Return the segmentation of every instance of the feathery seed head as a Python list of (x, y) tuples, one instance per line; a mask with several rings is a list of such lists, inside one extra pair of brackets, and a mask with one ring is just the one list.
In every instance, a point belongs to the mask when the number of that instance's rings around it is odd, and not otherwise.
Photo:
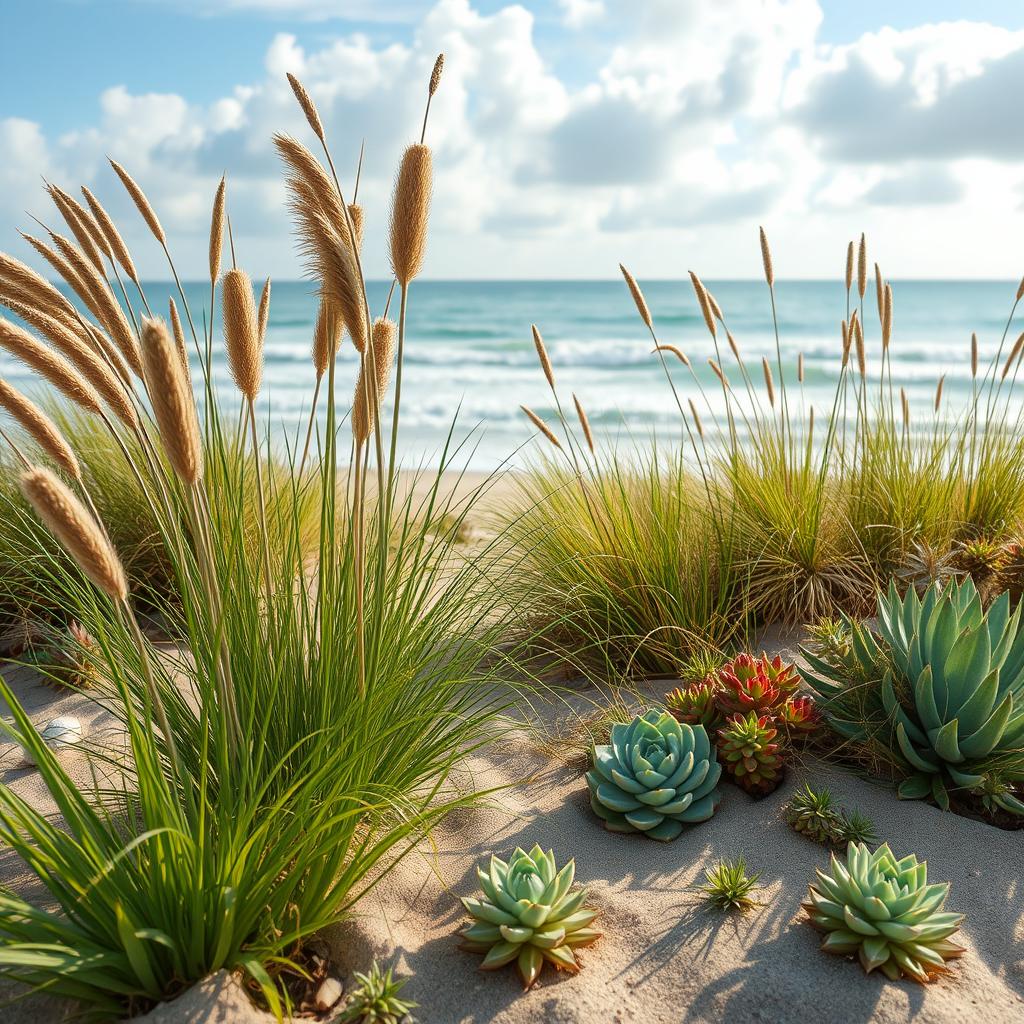
[(125, 601), (128, 593), (127, 580), (120, 560), (100, 526), (70, 489), (48, 469), (38, 467), (24, 471), (19, 480), (22, 492), (50, 531), (75, 560), (88, 578), (113, 600)]
[(169, 299), (169, 315), (172, 333), (175, 344), (186, 378), (187, 383), (190, 390), (192, 385), (190, 362), (188, 356), (183, 328), (174, 298), (172, 295)]
[(236, 385), (249, 402), (254, 402), (261, 386), (262, 374), (262, 347), (260, 343), (259, 326), (251, 281), (248, 275), (241, 269), (233, 268), (225, 274), (222, 290), (222, 302), (225, 340), (229, 364)]
[(707, 292), (703, 284), (697, 275), (692, 271), (689, 272), (692, 285), (694, 290), (706, 325), (713, 339), (717, 338), (717, 331), (714, 318), (708, 301)]
[(427, 228), (432, 181), (432, 168), (431, 151), (426, 145), (416, 144), (408, 147), (403, 155), (395, 185), (391, 215), (390, 238), (390, 258), (396, 279), (403, 288), (420, 273), (426, 248)]
[(429, 95), (432, 96), (436, 93), (439, 85), (443, 69), (445, 57), (444, 53), (440, 53), (437, 57), (434, 64), (429, 83), (428, 90)]
[(701, 420), (692, 398), (691, 397), (688, 401), (692, 417), (699, 436), (703, 439), (704, 437), (704, 432)]
[(642, 321), (648, 329), (653, 330), (653, 322), (650, 311), (643, 294), (636, 280), (629, 270), (620, 262), (619, 267)]
[(81, 480), (80, 465), (73, 451), (54, 422), (30, 400), (5, 381), (0, 378), (0, 408), (4, 409), (63, 470), (76, 480)]
[(884, 282), (878, 262), (874, 263), (876, 291), (876, 301), (880, 323), (882, 322), (884, 315)]
[(174, 471), (184, 483), (192, 485), (202, 476), (203, 461), (198, 420), (194, 399), (190, 389), (177, 347), (170, 337), (165, 323), (158, 319), (142, 319), (142, 349), (144, 377), (165, 453)]
[(166, 244), (166, 237), (157, 215), (140, 187), (120, 164), (111, 159), (110, 164), (122, 182), (144, 220), (157, 240), (162, 245)]
[(584, 409), (577, 395), (573, 392), (573, 397), (578, 419), (584, 434), (585, 439), (592, 454), (595, 452), (595, 447), (594, 440), (589, 421)]
[(560, 442), (554, 433), (542, 419), (532, 410), (524, 405), (519, 406), (523, 412), (538, 430), (546, 437), (549, 442), (557, 448), (561, 448)]
[(866, 289), (867, 279), (867, 260), (866, 237), (862, 232), (860, 240), (858, 259), (858, 292), (861, 299), (863, 299)]
[(259, 345), (262, 351), (265, 342), (269, 319), (271, 292), (271, 279), (267, 276), (262, 290), (257, 314), (258, 334)]
[(316, 107), (304, 86), (295, 75), (287, 72), (287, 78), (297, 101), (314, 133), (321, 142), (325, 144), (325, 134), (322, 122)]
[(314, 334), (312, 357), (317, 379), (321, 378), (326, 371), (330, 360), (337, 351), (340, 344), (342, 333), (342, 325), (336, 312), (326, 299), (321, 297)]
[(759, 228), (761, 249), (765, 278), (770, 288), (774, 283), (774, 276), (772, 260), (769, 244), (764, 227)]
[(1024, 333), (1023, 331), (1014, 344), (1004, 365), (1000, 379), (1004, 380), (1009, 373), (1014, 363), (1021, 354), (1024, 349)]
[(532, 334), (535, 347), (540, 364), (550, 388), (554, 391), (555, 387), (553, 372), (549, 357), (541, 335), (536, 325), (531, 325)]
[(661, 344), (656, 346), (653, 352), (668, 352), (675, 356), (683, 365), (689, 368), (691, 367), (691, 362), (684, 352), (674, 345), (668, 344)]
[(349, 203), (347, 207), (349, 218), (351, 222), (353, 232), (357, 251), (361, 251), (362, 249), (364, 222), (364, 208), (359, 203)]
[(223, 234), (225, 214), (226, 186), (226, 178), (222, 176), (215, 194), (211, 218), (211, 223), (209, 243), (209, 270), (211, 282), (216, 282), (220, 275), (223, 244)]
[(373, 323), (372, 337), (374, 380), (369, 377), (369, 354), (364, 355), (353, 398), (352, 415), (352, 428), (356, 442), (360, 445), (366, 441), (373, 429), (377, 414), (388, 388), (395, 347), (396, 328), (394, 322), (388, 319), (378, 318)]
[(112, 219), (90, 190), (83, 185), (81, 190), (94, 217), (114, 256), (131, 281), (138, 284), (139, 278), (129, 251)]
[(773, 408), (775, 404), (775, 394), (772, 371), (769, 363), (766, 357), (762, 357), (763, 373), (767, 392), (770, 404)]
[(939, 379), (937, 385), (934, 404), (934, 411), (938, 412), (942, 400), (945, 377), (944, 373)]
[(884, 289), (882, 320), (882, 337), (883, 351), (887, 350), (890, 344), (893, 320), (893, 294), (891, 286), (886, 282)]
[(971, 343), (971, 367), (972, 377), (976, 377), (978, 368), (978, 341), (976, 332), (972, 332)]
[(854, 242), (851, 240), (848, 244), (846, 261), (845, 280), (845, 286), (848, 293), (851, 289), (853, 280), (854, 260)]

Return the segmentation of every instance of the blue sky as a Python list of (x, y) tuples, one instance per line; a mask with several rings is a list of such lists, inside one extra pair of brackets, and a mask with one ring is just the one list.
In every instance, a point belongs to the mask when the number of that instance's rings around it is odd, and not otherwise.
[[(1014, 0), (900, 0), (643, 0), (528, 0), (518, 5), (499, 0), (20, 0), (4, 5), (5, 73), (0, 80), (0, 142), (14, 163), (0, 170), (0, 230), (22, 224), (40, 174), (110, 190), (101, 156), (114, 151), (168, 204), (167, 220), (198, 253), (210, 189), (221, 168), (237, 178), (235, 218), (240, 234), (280, 273), (296, 272), (267, 141), (272, 130), (304, 130), (280, 87), (284, 69), (302, 73), (340, 131), (355, 128), (368, 144), (367, 199), (385, 207), (392, 165), (413, 127), (423, 73), (437, 48), (452, 49), (435, 125), (440, 200), (452, 201), (437, 220), (436, 276), (528, 276), (555, 273), (598, 277), (614, 272), (618, 254), (655, 270), (682, 244), (700, 243), (709, 275), (740, 276), (756, 272), (756, 250), (745, 241), (763, 220), (793, 240), (794, 274), (810, 275), (861, 229), (871, 227), (910, 276), (1013, 276), (1020, 273), (1024, 154), (1004, 116), (1024, 87), (1024, 4)], [(941, 251), (941, 237), (959, 226), (967, 233), (974, 262)], [(370, 265), (382, 269), (383, 248), (370, 246)]]

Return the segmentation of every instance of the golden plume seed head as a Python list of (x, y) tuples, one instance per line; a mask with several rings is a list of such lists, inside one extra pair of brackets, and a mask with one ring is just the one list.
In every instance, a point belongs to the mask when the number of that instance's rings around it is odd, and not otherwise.
[(726, 335), (729, 346), (736, 360), (741, 363), (742, 360), (738, 345), (730, 331), (726, 330)]
[(653, 330), (653, 320), (648, 306), (644, 296), (636, 280), (629, 270), (620, 262), (619, 267), (642, 321), (649, 330)]
[(578, 419), (584, 434), (588, 447), (592, 454), (595, 453), (595, 446), (594, 439), (588, 417), (581, 402), (575, 393), (573, 393), (573, 399)]
[(729, 388), (729, 382), (723, 370), (715, 359), (710, 358), (706, 361), (724, 388)]
[(886, 282), (884, 289), (882, 317), (882, 335), (883, 351), (887, 351), (890, 344), (893, 320), (893, 294), (891, 286)]
[(174, 471), (183, 482), (190, 485), (196, 483), (203, 473), (203, 461), (198, 420), (194, 398), (188, 384), (177, 347), (168, 334), (167, 326), (162, 320), (144, 318), (142, 322), (142, 351), (145, 381), (165, 453)]
[(326, 371), (330, 360), (337, 351), (342, 337), (342, 325), (336, 311), (326, 298), (321, 297), (319, 305), (312, 350), (312, 357), (317, 379), (321, 378)]
[(902, 413), (904, 425), (909, 425), (910, 415), (908, 399), (906, 393), (905, 388), (901, 387), (900, 392)]
[(395, 277), (403, 288), (421, 272), (426, 246), (429, 209), (432, 186), (432, 161), (430, 148), (422, 144), (414, 144), (405, 149), (396, 180), (391, 213), (390, 240), (390, 258)]
[(104, 271), (102, 256), (83, 217), (85, 213), (73, 198), (57, 186), (51, 184), (47, 186), (47, 191), (77, 241), (82, 252), (93, 268), (103, 275)]
[(866, 374), (866, 356), (863, 330), (859, 318), (857, 318), (853, 321), (859, 372), (863, 378)]
[(938, 412), (942, 400), (945, 377), (944, 373), (939, 379), (937, 385), (935, 397), (934, 408), (935, 412)]
[(884, 314), (884, 282), (879, 265), (876, 261), (874, 265), (876, 290), (876, 300), (880, 322), (881, 322)]
[(775, 392), (772, 371), (769, 363), (766, 357), (762, 357), (763, 374), (767, 393), (771, 406), (774, 407), (775, 403)]
[(114, 256), (131, 281), (138, 284), (139, 280), (136, 269), (129, 251), (112, 219), (90, 190), (83, 185), (81, 191), (100, 229), (107, 241)]
[(688, 401), (692, 417), (699, 436), (703, 439), (704, 437), (704, 432), (702, 422), (692, 398), (691, 397)]
[(174, 298), (172, 295), (169, 299), (169, 315), (174, 342), (190, 389), (192, 385), (191, 369), (186, 346), (183, 328)]
[(531, 326), (533, 340), (539, 361), (543, 372), (550, 388), (554, 391), (555, 387), (553, 372), (549, 357), (541, 335), (535, 324)]
[(359, 203), (349, 203), (347, 207), (349, 217), (352, 227), (352, 231), (354, 235), (357, 251), (361, 251), (362, 247), (364, 227), (364, 208)]
[(710, 308), (716, 320), (724, 324), (724, 319), (720, 308), (712, 293), (708, 290), (706, 290)]
[(767, 284), (772, 287), (774, 283), (774, 274), (771, 253), (766, 233), (763, 227), (759, 227), (759, 232), (764, 272)]
[(717, 331), (715, 322), (708, 299), (706, 290), (703, 284), (697, 275), (692, 270), (689, 273), (694, 291), (706, 325), (713, 339), (717, 339)]
[(0, 408), (4, 409), (63, 470), (76, 480), (81, 480), (81, 469), (75, 454), (55, 423), (35, 404), (5, 381), (0, 378)]
[(845, 368), (848, 362), (851, 344), (851, 335), (847, 321), (845, 319), (841, 321), (842, 343), (842, 368)]
[(428, 94), (432, 97), (437, 91), (441, 78), (444, 65), (445, 56), (442, 51), (436, 58), (430, 78), (428, 89)]
[(325, 133), (319, 113), (312, 99), (303, 85), (295, 75), (287, 72), (287, 78), (297, 101), (314, 133), (321, 142), (325, 144)]
[(1022, 332), (1015, 342), (1005, 363), (1000, 379), (1004, 380), (1009, 373), (1015, 361), (1024, 349), (1024, 332)]
[(977, 376), (978, 364), (978, 341), (976, 332), (972, 332), (971, 343), (971, 370), (973, 378)]
[(209, 244), (209, 270), (211, 282), (216, 282), (220, 275), (223, 244), (223, 235), (225, 215), (226, 189), (226, 179), (223, 175), (216, 191), (212, 211)]
[(379, 317), (373, 323), (371, 338), (373, 377), (367, 372), (370, 368), (369, 354), (363, 356), (361, 368), (353, 398), (352, 417), (353, 434), (358, 445), (364, 443), (373, 429), (377, 414), (388, 389), (395, 348), (396, 326), (392, 320)]
[(691, 363), (687, 355), (674, 345), (668, 344), (659, 344), (652, 351), (657, 353), (668, 352), (672, 354), (687, 368), (691, 368)]
[(135, 204), (139, 212), (155, 237), (162, 246), (166, 243), (166, 237), (157, 215), (140, 187), (120, 164), (111, 159), (111, 165)]
[(102, 409), (100, 395), (92, 385), (64, 358), (42, 343), (27, 331), (4, 319), (0, 319), (0, 346), (37, 373), (73, 402), (90, 412), (99, 414)]
[(860, 238), (858, 261), (858, 294), (862, 300), (866, 291), (867, 277), (867, 260), (866, 237), (863, 231)]
[(265, 280), (260, 299), (257, 316), (258, 330), (258, 338), (261, 351), (264, 345), (269, 322), (271, 294), (271, 280), (269, 276)]
[(846, 261), (845, 278), (845, 283), (846, 291), (849, 292), (852, 287), (854, 266), (855, 252), (854, 242), (851, 240), (848, 244)]
[(560, 442), (554, 433), (543, 420), (535, 412), (525, 405), (521, 405), (520, 409), (540, 432), (544, 435), (551, 444), (557, 448), (561, 448)]
[(803, 383), (805, 375), (805, 366), (804, 353), (802, 352), (798, 354), (798, 382)]
[(77, 563), (87, 577), (113, 600), (125, 601), (128, 594), (127, 580), (121, 562), (99, 524), (68, 487), (48, 469), (37, 467), (25, 471), (19, 479), (22, 492), (46, 526)]
[(254, 402), (261, 387), (263, 363), (258, 320), (251, 280), (242, 269), (233, 268), (225, 274), (222, 289), (223, 326), (229, 366), (237, 387), (249, 402)]

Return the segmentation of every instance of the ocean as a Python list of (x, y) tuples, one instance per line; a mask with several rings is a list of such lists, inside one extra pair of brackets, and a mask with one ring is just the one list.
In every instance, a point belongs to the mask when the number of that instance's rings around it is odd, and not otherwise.
[[(405, 464), (435, 464), (453, 423), (471, 469), (492, 469), (501, 464), (522, 465), (529, 456), (532, 429), (518, 407), (524, 404), (549, 419), (555, 406), (534, 353), (530, 325), (536, 323), (546, 341), (563, 404), (571, 411), (573, 391), (583, 404), (601, 446), (645, 443), (650, 436), (678, 438), (679, 416), (648, 335), (622, 280), (599, 281), (416, 281), (410, 290), (400, 447)], [(977, 331), (983, 365), (997, 350), (1016, 291), (1016, 282), (964, 281), (903, 281), (894, 283), (893, 382), (906, 388), (912, 409), (931, 407), (938, 377), (946, 373), (945, 400), (953, 416), (970, 387), (970, 337)], [(840, 323), (847, 311), (843, 282), (782, 280), (775, 283), (783, 364), (794, 388), (799, 353), (805, 359), (804, 402), (823, 408), (830, 404), (839, 369)], [(299, 431), (307, 415), (315, 381), (309, 351), (317, 306), (311, 285), (304, 282), (273, 282), (261, 413), (291, 431)], [(688, 280), (641, 282), (661, 340), (686, 352), (714, 397), (713, 377), (705, 361), (715, 352)], [(760, 281), (708, 281), (759, 386), (761, 356), (775, 360), (775, 345), (767, 287)], [(868, 366), (876, 365), (880, 342), (873, 279), (864, 300)], [(347, 406), (356, 371), (356, 356), (347, 338), (339, 354), (338, 400)], [(215, 343), (215, 380), (221, 393), (234, 399), (221, 345)], [(31, 387), (21, 366), (0, 353), (0, 373), (18, 387)], [(208, 285), (188, 284), (185, 289), (198, 324), (208, 299)], [(371, 282), (368, 289), (372, 314), (381, 313), (389, 286), (387, 282)], [(671, 365), (684, 401), (696, 388), (682, 365)], [(145, 284), (150, 302), (171, 292), (167, 282)], [(1022, 328), (1017, 323), (1007, 340), (1010, 345)]]

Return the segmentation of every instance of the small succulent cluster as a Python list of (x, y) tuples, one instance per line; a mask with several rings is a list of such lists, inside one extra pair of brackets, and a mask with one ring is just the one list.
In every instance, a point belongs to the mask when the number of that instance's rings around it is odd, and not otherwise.
[(961, 926), (963, 915), (943, 911), (950, 884), (927, 884), (927, 866), (911, 854), (897, 861), (887, 844), (871, 852), (865, 844), (850, 843), (844, 864), (833, 854), (829, 873), (819, 870), (803, 905), (811, 925), (825, 934), (822, 950), (841, 955), (857, 955), (866, 973), (880, 968), (891, 981), (906, 977), (924, 984), (946, 970), (946, 961), (960, 956), (965, 950), (950, 938)]
[(857, 810), (850, 812), (835, 805), (831, 792), (826, 788), (815, 789), (806, 783), (792, 798), (785, 811), (785, 820), (795, 831), (817, 842), (844, 848), (851, 842), (873, 845), (877, 840), (875, 829), (871, 820)]
[(748, 875), (745, 860), (741, 857), (734, 861), (722, 860), (705, 870), (706, 884), (701, 888), (706, 900), (719, 909), (727, 911), (745, 910), (755, 906), (757, 902), (753, 897), (753, 893), (760, 888), (758, 883), (760, 876), (759, 872)]
[(408, 978), (395, 979), (392, 966), (384, 970), (374, 960), (368, 973), (355, 972), (355, 985), (346, 1002), (344, 1009), (336, 1019), (341, 1024), (414, 1024), (410, 1013), (418, 1004), (398, 997)]
[(772, 791), (783, 778), (786, 753), (792, 743), (817, 728), (819, 717), (812, 698), (797, 695), (799, 676), (794, 666), (787, 664), (778, 656), (771, 658), (764, 652), (759, 658), (745, 653), (739, 655), (700, 682), (673, 691), (666, 695), (666, 707), (680, 722), (702, 726), (715, 736), (719, 755), (726, 771), (737, 784), (751, 793), (764, 794)]
[(462, 903), (475, 922), (462, 933), (462, 949), (485, 954), (481, 970), (494, 970), (514, 961), (525, 989), (533, 987), (546, 961), (558, 969), (576, 973), (579, 969), (574, 950), (593, 943), (601, 936), (591, 925), (599, 912), (585, 907), (586, 889), (570, 892), (574, 880), (575, 863), (571, 860), (559, 871), (552, 851), (545, 852), (536, 844), (528, 853), (517, 847), (508, 863), (495, 856), (491, 857), (488, 870), (476, 869), (484, 898), (463, 898)]
[(630, 724), (618, 723), (611, 727), (609, 744), (592, 746), (592, 768), (586, 775), (592, 808), (611, 832), (640, 832), (656, 840), (669, 841), (678, 837), (685, 825), (704, 821), (712, 816), (720, 800), (717, 787), (722, 770), (707, 732), (703, 726), (680, 723), (669, 713), (655, 709), (635, 717)]

